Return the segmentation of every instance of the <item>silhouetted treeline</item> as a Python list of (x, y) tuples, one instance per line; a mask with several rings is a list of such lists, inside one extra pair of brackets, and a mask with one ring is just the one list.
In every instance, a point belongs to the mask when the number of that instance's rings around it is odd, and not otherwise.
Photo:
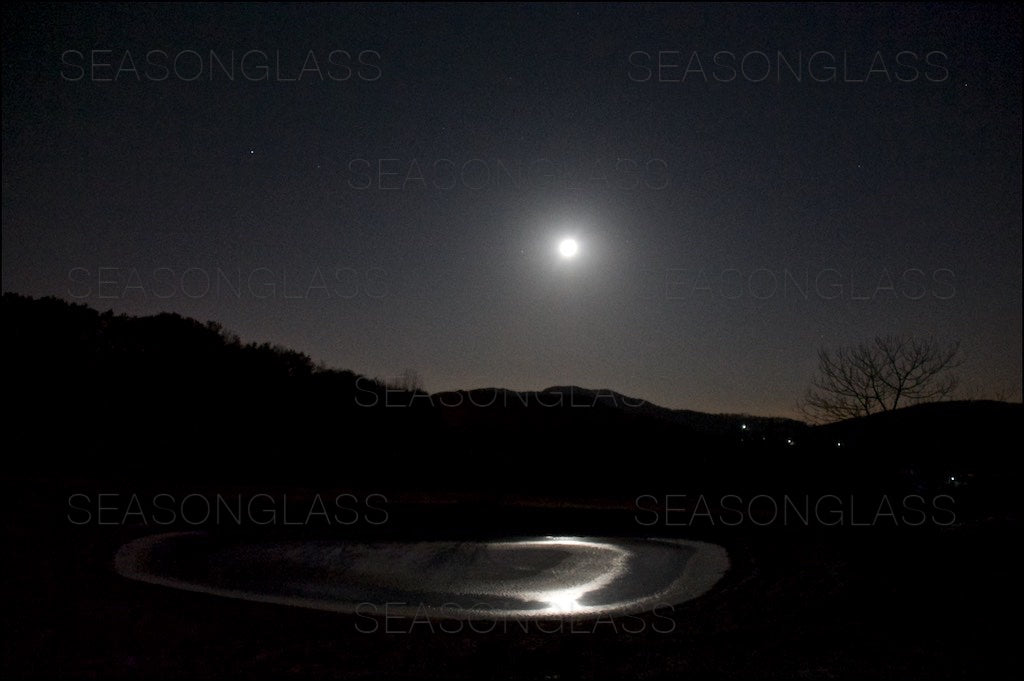
[(38, 472), (57, 476), (182, 481), (266, 481), (424, 490), (476, 490), (483, 494), (533, 491), (578, 496), (672, 492), (757, 494), (762, 492), (876, 489), (936, 492), (969, 484), (994, 496), (1019, 483), (1020, 403), (940, 403), (819, 427), (788, 420), (667, 409), (610, 391), (563, 387), (524, 393), (493, 389), (432, 394), (396, 390), (352, 371), (321, 368), (300, 352), (266, 344), (244, 343), (214, 322), (202, 323), (170, 313), (141, 318), (112, 314), (52, 298), (34, 299), (6, 292), (3, 296), (3, 378), (9, 401), (4, 440), (8, 470)]

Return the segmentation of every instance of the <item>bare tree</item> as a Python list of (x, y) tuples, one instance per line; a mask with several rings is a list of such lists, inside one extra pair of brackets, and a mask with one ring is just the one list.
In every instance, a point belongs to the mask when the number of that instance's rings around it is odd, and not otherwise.
[(407, 367), (398, 377), (386, 383), (389, 388), (409, 392), (419, 392), (424, 391), (424, 385), (419, 373), (415, 370)]
[(800, 407), (801, 411), (813, 421), (824, 422), (862, 416), (920, 402), (940, 400), (951, 395), (958, 385), (958, 379), (952, 372), (959, 364), (959, 343), (943, 346), (931, 340), (922, 340), (907, 336), (885, 336), (850, 347), (841, 347), (834, 351), (823, 348), (818, 351), (818, 372)]

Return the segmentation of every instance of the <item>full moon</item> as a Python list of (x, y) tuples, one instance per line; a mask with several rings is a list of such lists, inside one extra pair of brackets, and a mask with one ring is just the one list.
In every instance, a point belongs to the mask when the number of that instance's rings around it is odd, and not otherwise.
[(573, 258), (578, 252), (579, 246), (576, 240), (571, 238), (565, 238), (559, 243), (558, 250), (561, 256), (566, 259)]

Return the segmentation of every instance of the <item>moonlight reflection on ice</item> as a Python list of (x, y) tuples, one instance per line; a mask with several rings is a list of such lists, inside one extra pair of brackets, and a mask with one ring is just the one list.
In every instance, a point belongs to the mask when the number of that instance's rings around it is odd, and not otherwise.
[[(501, 617), (586, 617), (638, 613), (690, 600), (709, 590), (730, 566), (724, 548), (708, 543), (671, 539), (636, 539), (580, 537), (537, 537), (495, 541), (377, 542), (352, 542), (337, 540), (249, 541), (217, 539), (198, 532), (148, 536), (123, 546), (116, 556), (116, 570), (123, 576), (140, 581), (233, 598), (352, 613), (362, 604), (404, 604), (408, 613), (460, 618)], [(402, 605), (391, 612), (402, 614)]]

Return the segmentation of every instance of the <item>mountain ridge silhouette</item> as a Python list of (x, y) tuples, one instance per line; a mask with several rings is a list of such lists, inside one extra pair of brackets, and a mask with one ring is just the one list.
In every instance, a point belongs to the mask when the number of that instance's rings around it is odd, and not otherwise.
[(1005, 443), (1020, 442), (1021, 404), (981, 401), (926, 404), (817, 427), (790, 419), (667, 408), (611, 390), (557, 384), (535, 392), (488, 388), (431, 393), (400, 389), (348, 370), (319, 367), (304, 353), (266, 343), (245, 343), (215, 322), (204, 323), (172, 313), (138, 317), (101, 312), (80, 303), (3, 293), (3, 374), (9, 393), (19, 396), (8, 409), (5, 442), (24, 454), (12, 458), (7, 470), (27, 469), (69, 476), (121, 475), (159, 479), (351, 480), (419, 488), (548, 489), (601, 493), (629, 489), (739, 489), (883, 485), (940, 489), (947, 478), (988, 480), (999, 493), (1019, 475), (1020, 464)]

